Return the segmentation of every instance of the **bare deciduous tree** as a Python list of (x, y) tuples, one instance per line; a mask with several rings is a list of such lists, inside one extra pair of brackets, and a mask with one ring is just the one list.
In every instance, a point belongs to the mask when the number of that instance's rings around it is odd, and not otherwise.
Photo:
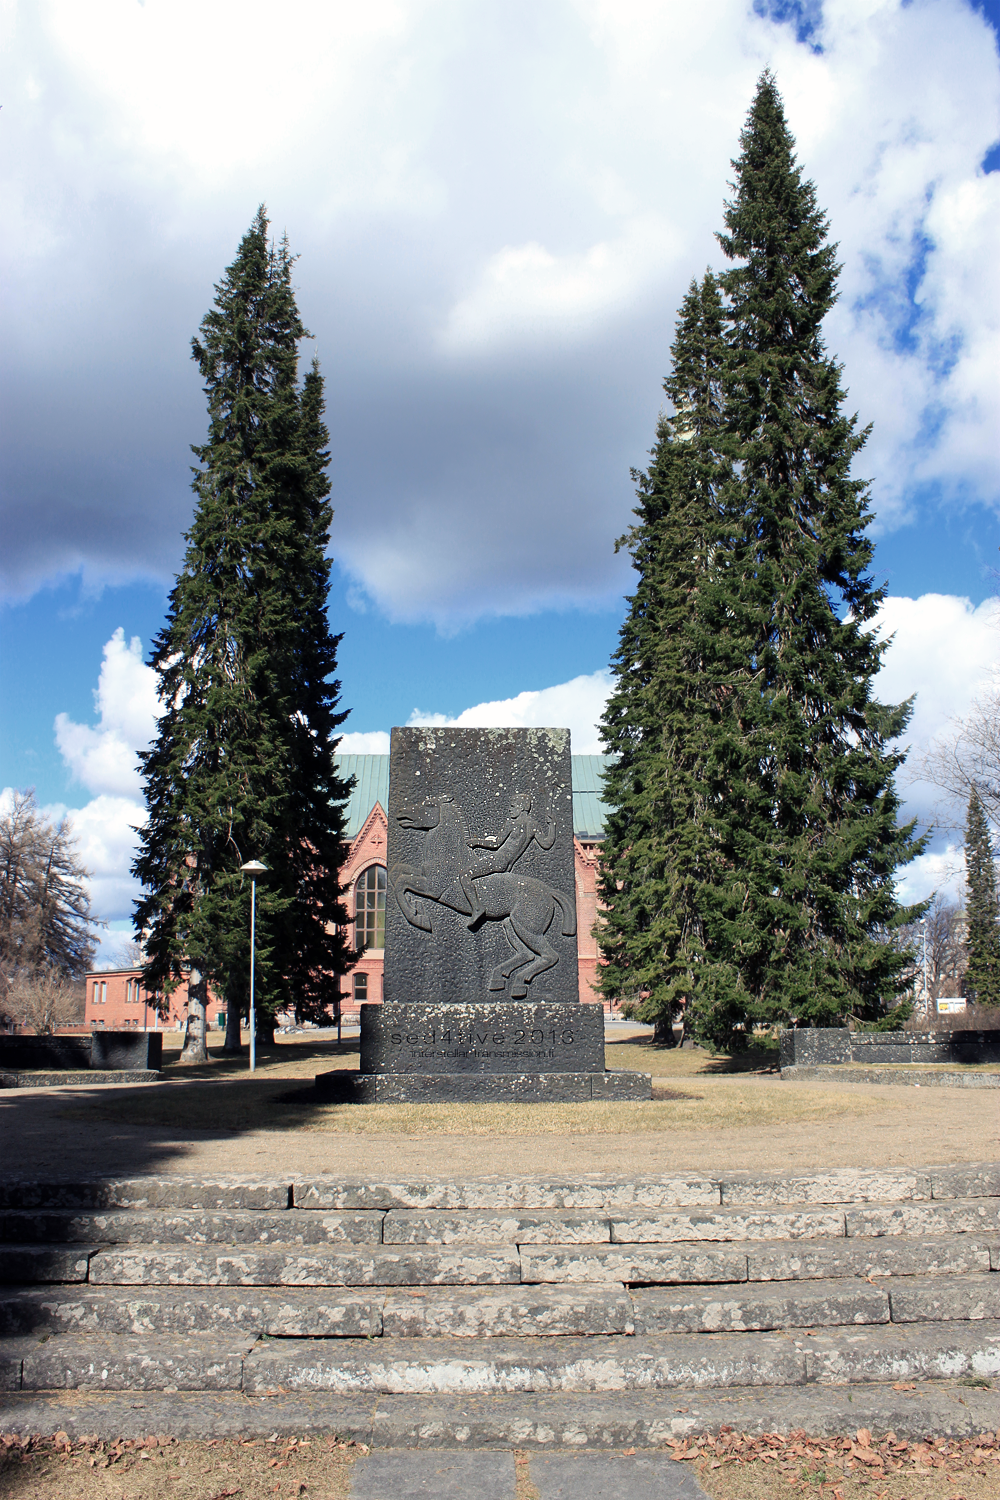
[(920, 777), (945, 792), (953, 804), (953, 815), (940, 818), (941, 826), (963, 827), (970, 794), (976, 789), (993, 828), (1000, 828), (1000, 675), (975, 698), (966, 717), (954, 721), (949, 731), (938, 737), (914, 768)]
[(939, 893), (934, 898), (926, 914), (927, 992), (925, 998), (923, 966), (924, 950), (923, 944), (924, 928), (919, 920), (898, 930), (901, 943), (915, 951), (915, 961), (912, 979), (917, 1011), (928, 1021), (936, 1015), (936, 1001), (941, 998), (960, 996), (967, 962), (966, 941), (966, 923), (964, 909)]
[(83, 983), (73, 980), (53, 969), (32, 973), (22, 969), (14, 978), (8, 989), (5, 1007), (11, 1019), (41, 1034), (50, 1034), (59, 1027), (82, 1021), (85, 1011), (85, 989)]
[(86, 872), (80, 860), (67, 818), (55, 825), (38, 810), (33, 791), (15, 793), (0, 813), (0, 995), (4, 1008), (9, 1011), (9, 998), (16, 985), (61, 976), (68, 981), (80, 979), (92, 962), (95, 950), (94, 929), (104, 925), (91, 916)]

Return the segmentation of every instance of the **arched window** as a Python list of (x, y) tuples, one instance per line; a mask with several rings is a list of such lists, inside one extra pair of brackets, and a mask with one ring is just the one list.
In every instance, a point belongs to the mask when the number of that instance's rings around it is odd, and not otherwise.
[(379, 865), (371, 865), (360, 875), (355, 888), (355, 942), (358, 947), (364, 946), (369, 949), (384, 949), (386, 886), (386, 869)]

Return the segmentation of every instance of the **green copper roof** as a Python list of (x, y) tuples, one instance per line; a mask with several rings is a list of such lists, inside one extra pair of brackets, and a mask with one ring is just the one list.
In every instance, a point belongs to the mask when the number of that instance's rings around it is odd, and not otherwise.
[[(389, 755), (339, 755), (334, 758), (342, 776), (354, 776), (357, 782), (348, 802), (346, 836), (354, 839), (377, 801), (385, 811), (388, 804)], [(601, 838), (607, 809), (601, 799), (601, 773), (608, 757), (596, 755), (585, 756), (573, 755), (572, 760), (572, 776), (575, 835), (582, 839)]]
[(388, 804), (389, 754), (369, 754), (365, 755), (336, 755), (335, 760), (339, 773), (345, 777), (354, 776), (356, 783), (348, 802), (346, 836), (352, 839), (359, 833), (376, 802), (385, 810)]
[(600, 839), (603, 835), (607, 808), (601, 797), (602, 785), (602, 772), (609, 758), (601, 755), (572, 755), (572, 775), (574, 822), (574, 834), (581, 839)]

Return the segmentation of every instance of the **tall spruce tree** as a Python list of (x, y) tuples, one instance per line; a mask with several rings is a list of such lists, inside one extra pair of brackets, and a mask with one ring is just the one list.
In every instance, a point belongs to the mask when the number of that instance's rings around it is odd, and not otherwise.
[[(884, 593), (872, 582), (867, 483), (850, 477), (851, 462), (868, 435), (844, 411), (839, 366), (826, 354), (820, 324), (835, 301), (838, 268), (812, 184), (802, 178), (773, 77), (763, 74), (748, 117), (721, 244), (734, 266), (719, 278), (726, 299), (719, 334), (712, 333), (712, 419), (683, 430), (699, 403), (679, 383), (666, 382), (675, 413), (662, 424), (652, 467), (641, 479), (639, 523), (628, 538), (641, 577), (613, 664), (616, 683), (603, 728), (608, 749), (619, 757), (606, 782), (611, 812), (602, 895), (610, 909), (602, 945), (611, 965), (605, 988), (642, 993), (645, 1019), (670, 1019), (682, 997), (697, 1035), (727, 1049), (743, 1047), (755, 1023), (843, 1024), (849, 1017), (878, 1022), (904, 989), (908, 956), (889, 940), (889, 930), (919, 913), (896, 905), (893, 873), (922, 848), (911, 823), (901, 826), (893, 775), (905, 757), (893, 747), (911, 714), (911, 705), (883, 706), (872, 692), (884, 648), (870, 631)], [(695, 329), (690, 293), (680, 326)]]
[[(347, 852), (343, 834), (348, 786), (338, 777), (333, 760), (337, 728), (347, 715), (337, 710), (336, 647), (326, 616), (330, 511), (322, 379), (315, 364), (298, 385), (298, 344), (306, 336), (294, 299), (288, 245), (269, 245), (267, 217), (261, 208), (220, 285), (192, 349), (206, 384), (210, 422), (208, 442), (192, 449), (200, 462), (193, 481), (197, 502), (182, 570), (171, 595), (168, 619), (151, 652), (163, 707), (154, 744), (142, 759), (148, 814), (134, 868), (144, 888), (133, 918), (145, 945), (144, 981), (149, 989), (170, 991), (191, 965), (195, 1011), (209, 982), (226, 996), (228, 1048), (239, 1047), (239, 1019), (248, 1004), (250, 889), (240, 864), (260, 858), (270, 872), (257, 886), (257, 1014), (260, 1039), (271, 1038), (275, 1011), (291, 1003), (302, 1018), (320, 1019), (350, 958), (338, 873)], [(193, 1039), (187, 1055), (204, 1055), (204, 1042)]]
[(1000, 906), (998, 902), (995, 867), (989, 825), (979, 793), (974, 786), (969, 799), (965, 842), (967, 893), (966, 911), (968, 964), (964, 978), (964, 988), (967, 998), (979, 1006), (994, 1007), (1000, 1005)]
[(615, 545), (628, 548), (639, 578), (612, 662), (615, 682), (602, 722), (602, 737), (613, 758), (604, 775), (604, 798), (611, 808), (602, 843), (599, 886), (603, 910), (598, 936), (604, 962), (598, 978), (606, 996), (629, 996), (643, 1018), (655, 1022), (657, 1038), (670, 1045), (673, 1024), (695, 992), (705, 971), (704, 909), (715, 859), (712, 818), (718, 791), (715, 749), (720, 710), (719, 667), (717, 553), (727, 538), (725, 495), (729, 469), (717, 446), (720, 429), (723, 309), (716, 279), (708, 272), (700, 286), (693, 282), (682, 304), (672, 351), (672, 370), (663, 383), (674, 412), (661, 415), (648, 469), (632, 473), (637, 486), (636, 524)]
[(881, 1019), (905, 987), (906, 956), (887, 938), (888, 930), (915, 914), (897, 907), (894, 872), (922, 848), (912, 822), (901, 826), (894, 776), (905, 755), (895, 748), (913, 705), (883, 706), (872, 693), (884, 650), (870, 628), (886, 591), (872, 582), (868, 482), (850, 477), (851, 463), (869, 435), (845, 412), (839, 365), (827, 355), (820, 325), (836, 299), (837, 264), (813, 185), (802, 177), (773, 76), (764, 72), (742, 134), (733, 202), (727, 204), (721, 246), (734, 265), (720, 278), (729, 302), (724, 383), (727, 450), (739, 473), (739, 521), (729, 575), (735, 587), (733, 611), (750, 651), (730, 683), (731, 778), (724, 823), (717, 824), (726, 875), (713, 920), (712, 944), (738, 977), (737, 992), (723, 984), (716, 1007), (704, 1007), (698, 1024), (719, 1042), (728, 1036), (734, 1010), (745, 1009), (746, 1020), (821, 1025)]

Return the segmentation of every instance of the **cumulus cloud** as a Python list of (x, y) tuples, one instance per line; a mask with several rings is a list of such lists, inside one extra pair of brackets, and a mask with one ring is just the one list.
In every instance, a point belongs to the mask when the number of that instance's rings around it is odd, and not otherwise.
[[(924, 827), (952, 828), (964, 821), (964, 811), (950, 806), (940, 789), (921, 778), (921, 769), (926, 752), (937, 738), (947, 734), (955, 721), (967, 713), (979, 689), (991, 678), (1000, 659), (1000, 607), (994, 599), (975, 607), (967, 598), (929, 593), (919, 598), (891, 597), (886, 600), (876, 625), (880, 637), (891, 638), (877, 682), (877, 695), (885, 702), (900, 702), (916, 694), (913, 717), (904, 737), (911, 750), (898, 780), (909, 816), (916, 816)], [(943, 834), (935, 835), (933, 859), (939, 856)]]
[[(155, 732), (159, 708), (154, 671), (144, 663), (141, 641), (135, 636), (126, 644), (123, 628), (118, 628), (106, 644), (94, 699), (98, 720), (96, 725), (78, 724), (61, 712), (55, 719), (55, 740), (69, 771), (94, 796), (84, 806), (74, 809), (58, 804), (44, 809), (49, 817), (68, 815), (83, 863), (90, 873), (91, 910), (103, 920), (121, 923), (127, 919), (140, 890), (129, 869), (137, 847), (136, 829), (143, 825), (146, 814), (136, 752), (147, 748)], [(109, 958), (109, 938), (102, 938), (102, 961)]]
[(103, 920), (121, 922), (130, 917), (133, 901), (139, 896), (139, 886), (130, 873), (130, 866), (137, 847), (137, 835), (134, 830), (145, 822), (145, 806), (129, 798), (101, 794), (77, 810), (56, 804), (42, 810), (55, 820), (65, 814), (68, 818), (84, 866), (88, 870), (92, 913)]
[(1000, 178), (980, 165), (999, 134), (1000, 77), (994, 32), (967, 0), (831, 0), (808, 8), (812, 34), (796, 38), (798, 7), (732, 0), (546, 0), (525, 9), (445, 0), (330, 0), (291, 7), (277, 31), (264, 0), (179, 0), (173, 5), (43, 0), (6, 6), (0, 19), (12, 83), (3, 110), (10, 146), (0, 176), (6, 211), (6, 456), (4, 590), (22, 597), (68, 571), (95, 585), (174, 572), (191, 506), (188, 446), (206, 431), (205, 405), (187, 345), (260, 198), (298, 251), (299, 300), (328, 378), (338, 558), (358, 591), (395, 620), (461, 621), (614, 599), (625, 575), (610, 546), (632, 504), (628, 473), (652, 441), (676, 306), (690, 277), (721, 258), (714, 240), (740, 128), (761, 67), (774, 66), (807, 173), (815, 179), (844, 263), (841, 302), (829, 318), (829, 344), (844, 362), (851, 403), (876, 430), (862, 459), (884, 527), (938, 504), (997, 503), (998, 389), (991, 375), (1000, 304), (995, 244)]
[(540, 690), (523, 692), (509, 699), (480, 703), (451, 718), (443, 714), (414, 711), (409, 720), (409, 725), (471, 727), (569, 727), (573, 754), (602, 754), (598, 724), (611, 687), (611, 673), (604, 669), (592, 674), (579, 676), (566, 683)]
[(964, 849), (961, 844), (949, 843), (940, 849), (932, 849), (917, 857), (900, 871), (896, 883), (899, 900), (906, 905), (925, 900), (938, 893), (953, 902), (965, 904), (965, 866)]
[(390, 746), (389, 731), (350, 732), (342, 735), (338, 747), (338, 754), (345, 755), (389, 754)]
[[(120, 628), (105, 645), (95, 701), (98, 720), (95, 726), (77, 725), (62, 713), (56, 720), (57, 741), (68, 766), (94, 796), (79, 809), (56, 804), (43, 809), (53, 820), (68, 815), (91, 878), (93, 912), (116, 925), (114, 940), (118, 944), (139, 888), (128, 872), (145, 812), (134, 768), (134, 752), (148, 744), (156, 728), (155, 673), (143, 664), (141, 644), (135, 637), (127, 644)], [(976, 607), (966, 598), (929, 593), (919, 598), (889, 597), (875, 626), (881, 638), (891, 638), (875, 690), (883, 701), (897, 702), (916, 694), (915, 712), (907, 737), (913, 766), (918, 766), (921, 752), (956, 718), (964, 714), (1000, 659), (999, 607), (992, 601)], [(570, 727), (575, 754), (601, 754), (599, 726), (612, 681), (610, 671), (602, 669), (550, 687), (473, 705), (454, 716), (415, 710), (408, 723), (460, 727)], [(961, 846), (939, 837), (931, 849), (901, 874), (901, 893), (907, 901), (921, 898), (937, 887), (958, 893), (963, 870)], [(933, 822), (938, 791), (904, 772), (901, 782), (909, 815)], [(341, 754), (389, 753), (388, 729), (344, 734), (339, 747)], [(0, 794), (0, 807), (6, 806), (10, 788)], [(110, 937), (101, 952), (113, 953)]]
[(126, 646), (123, 628), (119, 627), (105, 646), (98, 686), (94, 694), (100, 722), (95, 726), (77, 724), (62, 712), (55, 719), (55, 740), (68, 770), (91, 792), (130, 797), (133, 801), (142, 795), (137, 752), (147, 749), (154, 733), (159, 710), (156, 673), (144, 663), (141, 642), (136, 636)]

